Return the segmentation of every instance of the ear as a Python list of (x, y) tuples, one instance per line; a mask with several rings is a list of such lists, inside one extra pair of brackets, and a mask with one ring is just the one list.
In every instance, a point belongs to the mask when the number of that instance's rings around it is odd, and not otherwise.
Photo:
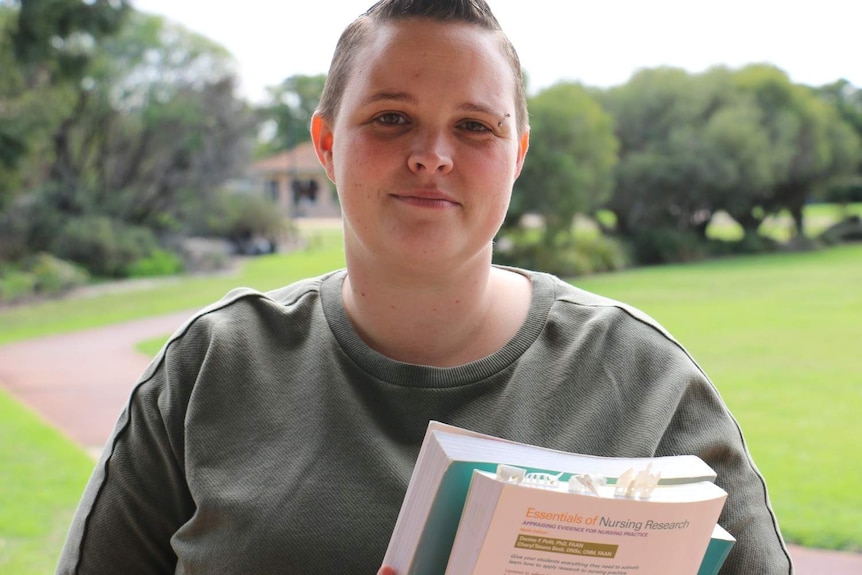
[(333, 155), (332, 151), (333, 147), (333, 133), (328, 122), (315, 112), (312, 117), (310, 130), (312, 141), (317, 156), (329, 179), (335, 184)]
[(520, 175), (529, 146), (529, 137), (530, 133), (528, 128), (520, 137), (516, 161), (515, 180)]

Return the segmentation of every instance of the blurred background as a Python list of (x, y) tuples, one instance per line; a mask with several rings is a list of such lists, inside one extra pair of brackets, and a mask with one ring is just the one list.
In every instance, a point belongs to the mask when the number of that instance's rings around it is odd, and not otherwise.
[[(780, 524), (789, 541), (815, 548), (862, 551), (859, 492), (862, 379), (858, 342), (862, 339), (862, 78), (857, 43), (862, 5), (826, 0), (808, 6), (774, 2), (576, 2), (491, 0), (490, 4), (522, 57), (531, 115), (531, 149), (494, 249), (497, 263), (547, 270), (583, 287), (640, 307), (670, 329), (702, 364), (739, 420), (769, 486)], [(73, 510), (108, 428), (93, 442), (79, 439), (70, 410), (50, 408), (29, 389), (20, 368), (76, 343), (51, 339), (164, 316), (172, 320), (129, 339), (128, 350), (143, 362), (156, 354), (182, 315), (204, 306), (239, 284), (265, 290), (343, 265), (337, 196), (309, 145), (308, 125), (322, 89), (331, 53), (342, 29), (369, 6), (360, 1), (211, 3), (186, 0), (0, 0), (0, 573), (50, 573)], [(111, 424), (141, 367), (136, 364), (107, 378), (124, 386), (96, 392)], [(70, 395), (68, 367), (38, 385)], [(58, 344), (29, 355), (37, 341)]]

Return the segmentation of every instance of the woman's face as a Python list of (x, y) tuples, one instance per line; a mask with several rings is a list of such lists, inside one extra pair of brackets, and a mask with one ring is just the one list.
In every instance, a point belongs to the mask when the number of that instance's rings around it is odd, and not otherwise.
[(514, 75), (495, 34), (467, 24), (440, 23), (426, 20), (407, 20), (373, 27), (369, 39), (357, 55), (333, 125), (316, 118), (312, 134), (329, 176), (337, 187), (343, 211), (348, 262), (364, 260), (424, 270), (447, 269), (490, 255), (491, 243), (503, 220), (515, 180), (520, 171), (529, 139), (516, 133)]

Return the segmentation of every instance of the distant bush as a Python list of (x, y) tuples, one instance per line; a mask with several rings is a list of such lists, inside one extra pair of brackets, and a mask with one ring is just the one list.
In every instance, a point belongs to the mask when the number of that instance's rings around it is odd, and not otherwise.
[(779, 251), (781, 244), (773, 238), (759, 234), (749, 234), (744, 235), (738, 240), (731, 241), (715, 239), (707, 240), (706, 247), (710, 255), (715, 256), (756, 254), (761, 253), (770, 253)]
[(827, 229), (820, 235), (820, 239), (826, 243), (832, 245), (844, 242), (857, 241), (862, 241), (862, 219), (857, 215), (851, 215), (834, 224)]
[(0, 261), (12, 262), (21, 260), (29, 255), (49, 250), (51, 240), (56, 231), (62, 227), (64, 219), (62, 214), (46, 201), (39, 192), (25, 197), (18, 198), (0, 213)]
[(602, 272), (615, 271), (628, 267), (629, 259), (623, 246), (615, 240), (601, 235), (567, 237), (550, 246), (543, 242), (540, 235), (527, 230), (508, 234), (498, 242), (498, 249), (495, 253), (495, 262), (499, 264), (543, 271), (562, 277), (569, 278)]
[(690, 262), (704, 259), (710, 254), (705, 241), (693, 232), (669, 229), (655, 228), (636, 234), (631, 240), (631, 252), (636, 263), (642, 265), (649, 265), (679, 262)]
[(46, 253), (40, 253), (29, 258), (19, 265), (7, 265), (0, 269), (0, 302), (9, 303), (16, 303), (34, 297), (56, 296), (88, 283), (89, 275), (85, 270), (69, 262), (64, 261)]
[(31, 297), (35, 294), (36, 284), (36, 278), (34, 274), (17, 269), (8, 267), (4, 269), (0, 269), (0, 302), (5, 303), (15, 303)]
[(175, 253), (161, 249), (156, 249), (151, 255), (134, 261), (128, 268), (128, 276), (134, 278), (176, 275), (184, 270), (184, 264), (182, 259)]
[(40, 253), (28, 259), (25, 265), (26, 269), (36, 277), (36, 291), (41, 294), (53, 295), (65, 292), (88, 283), (90, 278), (85, 269), (46, 253)]
[(275, 245), (286, 231), (285, 217), (273, 202), (259, 195), (228, 192), (222, 192), (216, 196), (214, 204), (196, 213), (189, 214), (189, 236), (224, 238), (230, 241), (236, 246), (238, 251), (246, 251), (245, 246), (255, 241), (266, 240), (270, 245), (269, 251), (274, 251)]
[(153, 232), (147, 228), (132, 226), (104, 216), (93, 215), (74, 218), (66, 222), (54, 239), (51, 251), (58, 256), (80, 264), (96, 276), (112, 278), (121, 278), (128, 277), (135, 262), (150, 257), (160, 248)]

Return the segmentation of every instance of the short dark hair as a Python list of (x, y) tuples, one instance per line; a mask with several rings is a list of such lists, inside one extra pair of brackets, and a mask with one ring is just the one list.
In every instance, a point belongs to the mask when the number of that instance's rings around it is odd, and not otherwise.
[(529, 123), (526, 102), (526, 92), (519, 57), (485, 0), (380, 0), (345, 28), (336, 46), (322, 96), (318, 108), (318, 113), (325, 119), (331, 122), (335, 120), (356, 54), (366, 41), (373, 24), (392, 22), (410, 18), (434, 20), (440, 22), (461, 22), (471, 24), (499, 35), (502, 49), (510, 64), (514, 76), (516, 101), (515, 118), (519, 134), (527, 130)]

